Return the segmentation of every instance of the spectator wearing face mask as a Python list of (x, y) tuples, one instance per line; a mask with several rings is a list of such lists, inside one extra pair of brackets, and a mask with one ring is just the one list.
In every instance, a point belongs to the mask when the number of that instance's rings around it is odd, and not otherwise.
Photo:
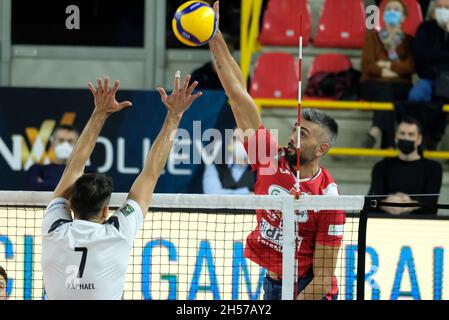
[(436, 0), (434, 8), (430, 15), (433, 19), (422, 23), (418, 29), (412, 46), (414, 59), (416, 63), (417, 72), (420, 79), (409, 93), (409, 101), (429, 102), (436, 101), (445, 103), (449, 102), (449, 0)]
[[(407, 9), (402, 0), (387, 0), (383, 10), (382, 15), (385, 27), (379, 31), (375, 30), (367, 33), (362, 53), (362, 76), (360, 80), (361, 98), (367, 101), (384, 102), (406, 101), (412, 85), (412, 75), (414, 71), (414, 64), (411, 49), (412, 38), (402, 31), (402, 25), (408, 14)], [(381, 148), (394, 148), (395, 116), (393, 112), (383, 111), (374, 111), (372, 126), (361, 145), (366, 148), (373, 148), (377, 141), (381, 140)]]
[(221, 194), (248, 195), (253, 193), (254, 189), (255, 178), (250, 166), (249, 166), (245, 149), (242, 143), (237, 139), (233, 139), (226, 148), (224, 164), (214, 164), (206, 165), (203, 177), (203, 192), (206, 194)]
[[(49, 155), (54, 154), (54, 160), (49, 164), (35, 164), (27, 171), (28, 185), (28, 190), (33, 191), (53, 191), (57, 185), (62, 175), (68, 160), (78, 139), (79, 135), (78, 131), (73, 126), (67, 125), (61, 125), (61, 126), (56, 127), (51, 138), (51, 146), (49, 151)], [(95, 171), (91, 167), (85, 170), (89, 172)]]
[[(397, 203), (416, 203), (437, 204), (442, 182), (442, 167), (440, 163), (432, 160), (424, 159), (419, 149), (423, 139), (421, 125), (418, 121), (413, 118), (403, 118), (400, 122), (397, 128), (395, 140), (399, 153), (398, 157), (385, 159), (377, 163), (372, 170), (372, 180), (369, 195), (378, 196), (387, 196), (383, 201)], [(398, 215), (403, 214), (425, 214), (429, 215), (438, 213), (436, 209), (418, 208), (405, 208), (381, 207), (382, 212)], [(412, 196), (427, 194), (434, 196)]]

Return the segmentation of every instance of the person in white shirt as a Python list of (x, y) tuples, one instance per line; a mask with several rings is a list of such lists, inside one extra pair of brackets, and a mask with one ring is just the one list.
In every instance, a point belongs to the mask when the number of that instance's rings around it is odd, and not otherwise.
[(183, 114), (202, 93), (192, 94), (198, 83), (190, 84), (190, 76), (186, 77), (184, 85), (180, 88), (180, 71), (175, 76), (173, 93), (168, 97), (164, 89), (158, 88), (162, 101), (169, 111), (162, 128), (149, 153), (145, 166), (130, 189), (126, 203), (108, 220), (109, 202), (113, 190), (111, 178), (101, 174), (83, 174), (85, 166), (93, 150), (103, 125), (110, 115), (132, 105), (129, 101), (118, 103), (115, 96), (120, 84), (117, 80), (111, 90), (108, 79), (99, 79), (97, 89), (89, 82), (89, 87), (95, 99), (95, 108), (73, 151), (63, 175), (54, 192), (53, 199), (47, 207), (42, 226), (42, 265), (44, 285), (47, 299), (82, 300), (115, 300), (122, 299), (129, 257), (135, 237), (142, 225), (149, 207), (154, 189), (168, 157), (173, 142), (169, 135), (177, 129)]

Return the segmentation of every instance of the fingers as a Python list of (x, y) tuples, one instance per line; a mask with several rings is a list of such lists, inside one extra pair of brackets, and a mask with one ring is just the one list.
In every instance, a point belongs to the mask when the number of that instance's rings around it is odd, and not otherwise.
[(185, 78), (184, 84), (183, 86), (182, 93), (185, 93), (183, 94), (187, 93), (187, 89), (188, 90), (191, 77), (191, 75), (187, 75)]
[(168, 96), (165, 90), (166, 89), (161, 88), (157, 88), (158, 91), (161, 97), (161, 101), (164, 102), (166, 101), (164, 100), (166, 100)]
[(107, 93), (109, 93), (109, 79), (107, 76), (104, 80), (104, 84), (103, 91)]
[(109, 83), (110, 79), (107, 77), (103, 78), (98, 78), (97, 81), (97, 89), (90, 81), (88, 84), (90, 90), (93, 94), (110, 93), (116, 94), (120, 86), (120, 82), (121, 81), (117, 80), (114, 82), (114, 86), (110, 90)]
[(174, 84), (174, 92), (178, 92), (180, 89), (180, 82), (181, 72), (179, 71), (177, 71), (175, 75)]
[(214, 6), (213, 4), (214, 11), (217, 16), (217, 20), (219, 17), (219, 1), (215, 1)]
[(112, 93), (115, 95), (117, 92), (120, 86), (120, 81), (118, 80), (116, 80), (112, 89), (111, 92)]
[(96, 95), (97, 91), (94, 86), (91, 82), (88, 82), (88, 86), (90, 91), (91, 91), (93, 95)]
[(190, 96), (198, 85), (198, 83), (196, 80), (189, 88), (187, 92), (187, 95)]
[(97, 91), (99, 94), (103, 93), (102, 79), (100, 78), (98, 78), (97, 81), (98, 86), (97, 87)]
[(191, 97), (191, 102), (193, 102), (203, 95), (203, 93), (201, 92), (199, 92), (197, 93)]
[(126, 101), (119, 103), (119, 107), (120, 109), (127, 108), (132, 106), (132, 103), (129, 101)]

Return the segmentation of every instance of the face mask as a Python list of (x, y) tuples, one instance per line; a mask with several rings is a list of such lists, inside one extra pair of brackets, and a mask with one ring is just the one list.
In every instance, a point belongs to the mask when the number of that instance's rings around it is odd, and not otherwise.
[(401, 12), (393, 10), (387, 10), (386, 12), (385, 10), (383, 17), (384, 21), (387, 25), (396, 26), (400, 24), (402, 19), (402, 15)]
[(73, 150), (73, 146), (68, 142), (63, 142), (65, 143), (60, 144), (55, 147), (55, 154), (57, 159), (60, 160), (68, 160)]
[(449, 21), (449, 9), (443, 8), (437, 8), (435, 11), (435, 16), (438, 24), (442, 27), (446, 27)]
[(403, 154), (408, 155), (415, 151), (415, 143), (414, 141), (404, 140), (398, 140), (397, 145), (398, 148)]

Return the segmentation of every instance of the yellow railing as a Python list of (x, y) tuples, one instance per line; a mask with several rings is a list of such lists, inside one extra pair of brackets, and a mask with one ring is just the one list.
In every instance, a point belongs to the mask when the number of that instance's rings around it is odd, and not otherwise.
[[(332, 110), (340, 110), (383, 111), (393, 111), (394, 107), (392, 103), (363, 102), (361, 101), (336, 101), (314, 100), (307, 100), (302, 102), (302, 107), (307, 108), (316, 108)], [(395, 157), (399, 154), (396, 150), (373, 149), (351, 148), (341, 148), (333, 147), (329, 153), (332, 156), (354, 156), (377, 157)], [(254, 99), (260, 111), (263, 108), (297, 108), (297, 100), (273, 99)], [(423, 157), (435, 159), (449, 159), (449, 151), (425, 151)], [(442, 110), (445, 112), (449, 112), (449, 105), (445, 105)]]
[(251, 59), (253, 52), (257, 47), (257, 41), (259, 34), (259, 25), (262, 6), (262, 0), (241, 0), (241, 27), (240, 44), (241, 42), (240, 53), (241, 56), (240, 61), (241, 68), (246, 82), (248, 78), (250, 71), (251, 63)]
[[(307, 108), (316, 108), (332, 110), (350, 110), (373, 111), (393, 111), (395, 106), (391, 103), (368, 102), (358, 101), (344, 101), (310, 100), (302, 101), (302, 107)], [(255, 102), (261, 111), (262, 108), (297, 108), (298, 103), (297, 100), (277, 99), (254, 99)], [(449, 105), (445, 105), (443, 108), (443, 112), (449, 112)]]
[[(362, 157), (379, 157), (383, 158), (390, 157), (397, 157), (399, 153), (395, 150), (375, 149), (351, 148), (339, 148), (335, 147), (330, 150), (329, 155), (334, 156), (350, 156), (355, 157), (353, 156)], [(434, 159), (449, 159), (449, 151), (424, 151), (424, 157)]]

